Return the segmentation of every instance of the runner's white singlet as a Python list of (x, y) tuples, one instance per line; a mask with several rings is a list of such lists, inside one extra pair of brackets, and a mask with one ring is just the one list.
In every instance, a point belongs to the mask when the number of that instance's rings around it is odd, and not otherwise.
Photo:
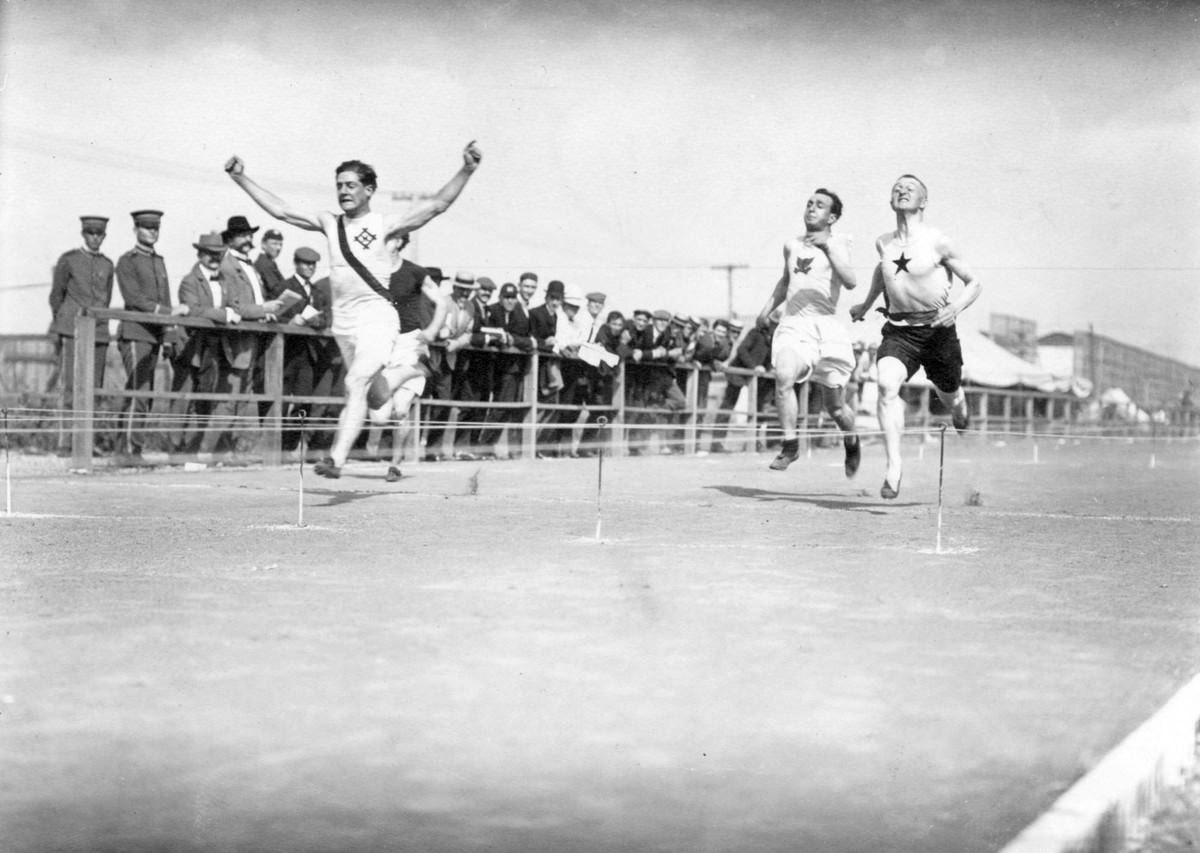
[[(797, 237), (786, 242), (788, 262), (788, 284), (787, 293), (782, 309), (782, 317), (834, 315), (841, 290), (841, 281), (834, 276), (832, 266), (828, 257), (819, 247), (805, 244), (803, 238)], [(831, 236), (829, 242), (840, 241), (845, 255), (849, 255), (848, 241), (844, 238)]]
[[(324, 222), (330, 251), (330, 278), (333, 316), (332, 331), (335, 335), (353, 335), (364, 325), (375, 323), (394, 324), (398, 330), (398, 317), (391, 303), (371, 288), (343, 257), (338, 236), (338, 214), (331, 214)], [(345, 218), (346, 239), (352, 252), (385, 288), (399, 260), (394, 241), (387, 241), (384, 218), (381, 213), (370, 212), (356, 219)]]
[[(951, 286), (950, 272), (942, 265), (942, 257), (938, 248), (945, 240), (941, 232), (934, 228), (922, 227), (911, 231), (906, 239), (901, 239), (893, 232), (880, 238), (879, 253), (890, 313), (935, 312), (948, 303)], [(904, 320), (892, 320), (904, 325)]]

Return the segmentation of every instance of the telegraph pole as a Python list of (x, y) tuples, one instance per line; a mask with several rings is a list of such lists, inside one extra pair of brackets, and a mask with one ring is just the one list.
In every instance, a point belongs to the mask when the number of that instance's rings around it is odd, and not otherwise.
[(727, 273), (728, 319), (734, 319), (733, 275), (734, 270), (739, 269), (747, 269), (750, 267), (746, 264), (731, 264), (715, 265), (709, 267), (714, 270), (723, 270)]
[[(415, 201), (420, 201), (429, 200), (435, 197), (434, 193), (410, 191), (396, 191), (391, 193), (391, 198), (393, 202), (405, 201), (411, 203)], [(419, 263), (418, 231), (412, 231), (409, 236), (410, 237), (409, 244), (411, 251), (412, 263)]]

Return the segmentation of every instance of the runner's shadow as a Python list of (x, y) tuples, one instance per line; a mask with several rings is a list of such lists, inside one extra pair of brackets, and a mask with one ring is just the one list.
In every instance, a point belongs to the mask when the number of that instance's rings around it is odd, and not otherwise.
[(706, 486), (705, 488), (718, 490), (731, 497), (751, 499), (764, 502), (785, 501), (795, 503), (806, 503), (823, 509), (866, 513), (878, 515), (887, 515), (887, 507), (908, 507), (920, 505), (914, 502), (902, 503), (891, 501), (884, 503), (878, 501), (869, 503), (834, 495), (807, 495), (736, 486)]
[(329, 498), (324, 503), (312, 505), (319, 507), (335, 507), (389, 494), (387, 490), (345, 490), (323, 489), (305, 489), (306, 495), (316, 495)]

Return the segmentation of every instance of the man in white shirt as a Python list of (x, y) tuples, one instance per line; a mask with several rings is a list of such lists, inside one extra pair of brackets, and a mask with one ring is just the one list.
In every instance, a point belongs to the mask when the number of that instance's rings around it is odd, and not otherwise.
[(363, 424), (367, 411), (366, 392), (371, 379), (387, 362), (399, 331), (399, 320), (386, 289), (391, 273), (399, 264), (399, 244), (403, 239), (451, 207), (480, 163), (483, 155), (472, 140), (463, 150), (463, 166), (437, 193), (420, 200), (404, 214), (382, 214), (371, 212), (371, 201), (377, 189), (377, 176), (373, 168), (359, 160), (344, 161), (335, 168), (335, 184), (341, 213), (304, 211), (286, 202), (247, 177), (241, 157), (230, 157), (225, 166), (226, 173), (257, 203), (273, 217), (305, 230), (322, 232), (328, 240), (333, 308), (332, 330), (347, 367), (345, 380), (346, 402), (339, 418), (338, 430), (330, 456), (313, 467), (319, 475), (337, 479)]

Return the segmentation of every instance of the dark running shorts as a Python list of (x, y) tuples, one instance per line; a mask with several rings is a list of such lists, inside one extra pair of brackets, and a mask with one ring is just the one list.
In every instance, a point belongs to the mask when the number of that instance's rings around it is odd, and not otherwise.
[(891, 357), (898, 358), (905, 366), (909, 380), (923, 366), (931, 383), (940, 390), (948, 393), (956, 391), (961, 383), (963, 361), (960, 343), (955, 327), (901, 326), (886, 323), (882, 330), (882, 340), (875, 358)]

